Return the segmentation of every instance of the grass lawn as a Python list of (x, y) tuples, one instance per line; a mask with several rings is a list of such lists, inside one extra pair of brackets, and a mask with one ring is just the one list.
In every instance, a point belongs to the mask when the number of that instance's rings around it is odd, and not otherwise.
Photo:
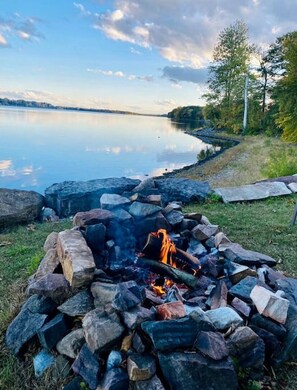
[[(20, 306), (24, 299), (24, 292), (28, 276), (34, 272), (40, 259), (44, 253), (42, 247), (47, 235), (52, 231), (60, 231), (70, 227), (70, 222), (61, 222), (52, 224), (39, 224), (14, 228), (0, 234), (0, 335), (0, 390), (20, 390), (24, 389), (37, 390), (55, 390), (60, 389), (61, 384), (52, 381), (47, 377), (40, 380), (35, 380), (33, 372), (31, 356), (25, 356), (24, 360), (20, 361), (9, 354), (4, 345), (4, 334), (9, 323), (18, 312)], [(212, 223), (218, 224), (231, 240), (240, 243), (246, 248), (262, 252), (276, 258), (279, 262), (279, 268), (291, 275), (297, 275), (297, 225), (293, 227), (288, 225), (293, 211), (297, 196), (289, 196), (287, 197), (277, 198), (246, 204), (225, 205), (221, 203), (193, 204), (185, 207), (183, 211), (199, 211), (208, 217)], [(297, 388), (297, 368), (291, 363), (276, 371), (275, 389), (285, 389), (292, 390)]]

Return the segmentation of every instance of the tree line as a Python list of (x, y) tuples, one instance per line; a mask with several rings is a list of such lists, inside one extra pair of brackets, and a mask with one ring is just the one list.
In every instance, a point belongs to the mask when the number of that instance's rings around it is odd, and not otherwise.
[[(204, 95), (207, 104), (202, 108), (197, 106), (179, 107), (170, 112), (168, 116), (177, 121), (201, 120), (209, 120), (215, 127), (238, 133), (255, 134), (264, 133), (268, 135), (280, 136), (285, 140), (291, 142), (297, 142), (297, 31), (290, 32), (278, 38), (265, 50), (249, 42), (248, 29), (244, 21), (236, 21), (220, 33), (213, 51), (213, 60), (208, 69), (208, 93)], [(247, 102), (248, 109), (247, 122), (246, 128), (243, 127), (244, 105), (244, 92), (246, 88), (248, 97)]]

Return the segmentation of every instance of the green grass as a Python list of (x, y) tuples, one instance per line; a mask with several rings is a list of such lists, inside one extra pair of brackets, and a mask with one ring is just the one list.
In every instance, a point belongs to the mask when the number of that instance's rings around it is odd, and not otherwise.
[[(60, 389), (59, 385), (46, 378), (39, 380), (34, 378), (31, 355), (27, 354), (24, 360), (20, 361), (9, 354), (4, 344), (4, 334), (9, 323), (18, 312), (21, 304), (24, 300), (24, 293), (28, 276), (34, 272), (44, 253), (42, 248), (47, 235), (53, 231), (60, 231), (70, 227), (70, 222), (60, 222), (55, 224), (37, 224), (34, 229), (28, 229), (24, 226), (10, 229), (0, 234), (0, 364), (0, 390), (7, 390), (56, 390)], [(226, 205), (219, 202), (217, 197), (212, 197), (206, 204), (193, 204), (184, 208), (183, 212), (199, 211), (209, 218), (210, 222), (218, 225), (232, 241), (240, 243), (244, 248), (261, 252), (270, 255), (280, 262), (278, 268), (293, 276), (297, 276), (297, 226), (291, 227), (290, 223), (297, 197), (292, 195), (287, 197), (275, 198), (251, 203), (235, 204)], [(276, 371), (276, 385), (272, 388), (281, 390), (285, 389), (292, 390), (297, 388), (297, 367), (291, 363)]]

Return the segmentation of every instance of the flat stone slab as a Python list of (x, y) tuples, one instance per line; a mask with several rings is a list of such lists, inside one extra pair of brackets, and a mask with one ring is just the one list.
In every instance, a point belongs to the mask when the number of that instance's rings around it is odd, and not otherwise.
[(155, 180), (155, 185), (158, 189), (162, 197), (165, 202), (180, 201), (184, 203), (188, 203), (194, 201), (204, 201), (207, 196), (211, 194), (211, 190), (208, 182), (204, 182), (183, 178), (167, 178), (165, 179)]
[(121, 178), (109, 178), (86, 181), (67, 181), (54, 184), (45, 190), (46, 205), (56, 211), (59, 216), (63, 216), (65, 217), (73, 215), (79, 211), (85, 211), (100, 207), (100, 198), (104, 193), (121, 194), (126, 191), (130, 191), (136, 187), (140, 182), (140, 180), (132, 179), (123, 177)]
[(137, 218), (144, 218), (148, 216), (150, 216), (157, 213), (163, 209), (159, 206), (158, 206), (151, 204), (147, 204), (138, 202), (134, 202), (130, 207), (129, 209), (129, 213), (133, 216)]
[(110, 210), (121, 207), (126, 207), (131, 204), (131, 201), (127, 198), (118, 194), (110, 194), (106, 193), (102, 195), (100, 199), (100, 204), (102, 209), (106, 209)]
[(82, 235), (79, 231), (71, 230), (66, 230), (59, 233), (58, 237), (57, 248), (58, 255), (62, 266), (65, 278), (70, 284), (72, 288), (80, 287), (88, 285), (92, 281), (95, 269), (95, 262), (91, 251)]
[(39, 217), (43, 206), (44, 200), (43, 196), (36, 192), (32, 191), (26, 191), (0, 188), (0, 228), (5, 226), (31, 222)]
[(217, 194), (221, 196), (225, 204), (226, 203), (237, 202), (257, 200), (264, 199), (270, 197), (286, 195), (292, 194), (292, 193), (283, 182), (279, 182), (264, 182), (253, 184), (234, 187), (218, 188), (214, 190)]
[(232, 261), (239, 264), (249, 266), (256, 266), (267, 265), (271, 267), (275, 266), (277, 263), (277, 261), (271, 257), (262, 253), (254, 251), (244, 249), (240, 244), (234, 243), (226, 243), (228, 244), (223, 244), (218, 247), (219, 252), (223, 254), (227, 258)]
[(297, 182), (293, 182), (289, 184), (288, 183), (288, 187), (293, 193), (297, 193)]

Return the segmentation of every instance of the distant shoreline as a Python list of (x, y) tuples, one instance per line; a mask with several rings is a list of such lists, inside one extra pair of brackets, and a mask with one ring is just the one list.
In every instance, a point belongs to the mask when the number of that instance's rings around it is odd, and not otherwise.
[(127, 111), (120, 110), (100, 109), (86, 108), (78, 107), (58, 106), (50, 104), (51, 103), (22, 100), (21, 99), (17, 100), (5, 98), (0, 98), (0, 107), (19, 107), (26, 108), (47, 109), (52, 110), (71, 111), (80, 112), (103, 113), (111, 114), (132, 115), (142, 116), (157, 117), (167, 117), (167, 114), (153, 114), (139, 113)]

